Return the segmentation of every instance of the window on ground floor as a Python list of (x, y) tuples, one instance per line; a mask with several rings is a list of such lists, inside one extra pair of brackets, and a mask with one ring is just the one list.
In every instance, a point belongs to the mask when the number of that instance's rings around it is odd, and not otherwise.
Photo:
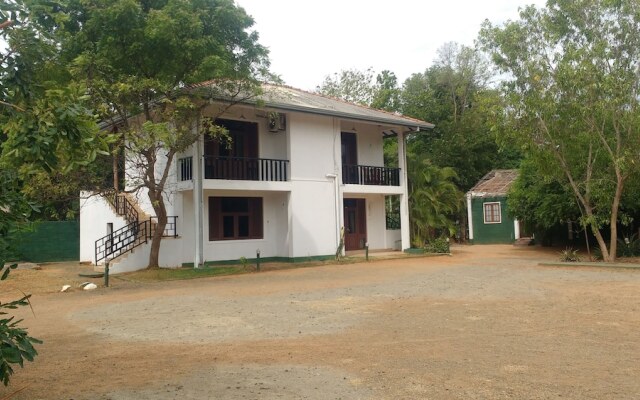
[(483, 203), (484, 213), (484, 224), (490, 224), (501, 223), (501, 206), (499, 202), (493, 202), (489, 203)]
[(224, 240), (263, 239), (263, 199), (258, 197), (209, 197), (209, 241)]

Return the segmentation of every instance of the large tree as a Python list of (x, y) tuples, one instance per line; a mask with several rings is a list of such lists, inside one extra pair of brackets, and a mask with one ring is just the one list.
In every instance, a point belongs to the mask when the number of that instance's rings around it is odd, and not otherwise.
[[(486, 21), (480, 35), (483, 45), (492, 54), (494, 62), (504, 74), (503, 91), (507, 104), (505, 111), (506, 132), (511, 132), (535, 160), (543, 173), (570, 187), (581, 209), (582, 223), (591, 228), (606, 261), (615, 261), (619, 223), (623, 220), (620, 207), (629, 177), (639, 172), (638, 149), (640, 142), (640, 3), (634, 0), (549, 0), (545, 8), (528, 7), (520, 11), (520, 19), (497, 27)], [(600, 229), (605, 226), (609, 226), (609, 243)]]
[(267, 50), (259, 44), (257, 33), (250, 30), (254, 20), (231, 0), (170, 0), (148, 1), (126, 0), (100, 0), (81, 2), (68, 0), (58, 10), (62, 23), (59, 28), (67, 34), (62, 46), (63, 52), (73, 66), (73, 78), (88, 87), (96, 110), (104, 121), (110, 121), (123, 138), (122, 142), (127, 149), (128, 164), (138, 175), (129, 177), (128, 190), (145, 190), (158, 220), (152, 241), (148, 267), (157, 267), (161, 240), (167, 221), (165, 198), (167, 183), (175, 155), (195, 142), (201, 133), (196, 121), (202, 106), (202, 91), (185, 90), (192, 84), (212, 79), (229, 93), (251, 93), (257, 89), (258, 80), (267, 77)]
[[(26, 199), (22, 191), (24, 178), (38, 173), (45, 177), (54, 174), (65, 175), (91, 163), (98, 154), (106, 150), (106, 136), (99, 134), (96, 117), (90, 110), (86, 91), (82, 86), (71, 81), (65, 64), (59, 53), (59, 41), (54, 26), (57, 15), (51, 6), (54, 2), (11, 0), (4, 3), (0, 11), (0, 143), (2, 147), (0, 155), (0, 280), (4, 280), (17, 265), (5, 265), (11, 256), (11, 248), (19, 231), (30, 222), (35, 206)], [(19, 321), (8, 315), (6, 310), (28, 305), (30, 295), (24, 295), (21, 299), (0, 304), (0, 381), (7, 386), (13, 371), (13, 365), (23, 365), (25, 360), (32, 361), (37, 353), (33, 346), (38, 340), (30, 337)]]
[(326, 76), (322, 83), (316, 87), (316, 92), (329, 96), (341, 99), (348, 102), (369, 106), (373, 100), (375, 93), (375, 73), (371, 67), (363, 71), (355, 69), (344, 70)]
[(452, 168), (457, 172), (459, 188), (464, 191), (468, 190), (485, 174), (491, 169), (513, 167), (518, 155), (506, 148), (502, 149), (497, 145), (495, 135), (492, 129), (493, 115), (501, 106), (500, 99), (496, 91), (489, 87), (490, 70), (488, 63), (476, 49), (454, 43), (446, 43), (439, 51), (435, 63), (423, 73), (415, 73), (405, 81), (401, 93), (401, 110), (403, 114), (435, 123), (435, 130), (426, 134), (417, 135), (409, 144), (409, 151), (429, 159), (435, 166)]

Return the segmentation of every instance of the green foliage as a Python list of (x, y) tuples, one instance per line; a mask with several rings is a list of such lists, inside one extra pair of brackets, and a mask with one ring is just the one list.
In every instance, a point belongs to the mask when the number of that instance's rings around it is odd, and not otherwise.
[(366, 70), (360, 71), (355, 69), (343, 70), (338, 73), (334, 73), (325, 77), (324, 81), (320, 85), (316, 87), (316, 92), (329, 96), (341, 99), (345, 101), (368, 106), (372, 103), (375, 91), (374, 86), (374, 78), (375, 74), (371, 67)]
[(566, 249), (560, 252), (560, 261), (563, 262), (579, 262), (581, 258), (577, 255), (578, 251), (577, 249), (573, 249), (569, 247), (566, 248)]
[(400, 104), (400, 90), (396, 75), (389, 70), (385, 70), (376, 75), (371, 67), (364, 71), (353, 69), (345, 70), (326, 76), (323, 82), (316, 87), (316, 92), (329, 96), (341, 99), (345, 101), (363, 105), (391, 112), (398, 111)]
[(450, 242), (448, 238), (440, 237), (430, 241), (424, 246), (425, 252), (429, 253), (442, 254), (446, 254), (450, 253)]
[(640, 240), (635, 234), (630, 238), (618, 239), (617, 256), (622, 257), (640, 257)]
[(416, 160), (411, 157), (409, 169), (410, 173), (409, 180), (409, 201), (412, 242), (415, 247), (423, 247), (424, 243), (442, 235), (448, 237), (454, 235), (456, 230), (455, 219), (462, 206), (463, 195), (455, 184), (456, 174), (452, 168), (440, 168), (431, 164), (428, 160)]
[[(23, 368), (24, 361), (33, 361), (35, 356), (38, 354), (32, 344), (41, 344), (42, 341), (29, 336), (27, 330), (18, 326), (22, 320), (17, 320), (13, 317), (8, 316), (4, 310), (15, 309), (22, 306), (30, 306), (29, 300), (32, 295), (25, 295), (19, 299), (4, 303), (0, 302), (0, 380), (6, 386), (9, 384), (10, 378), (14, 371), (12, 365), (18, 365)], [(0, 281), (4, 280), (8, 277), (11, 270), (17, 268), (17, 263), (5, 267), (4, 260), (0, 260)]]
[[(17, 232), (27, 226), (32, 211), (37, 210), (34, 206), (26, 201), (19, 191), (19, 184), (16, 171), (5, 170), (0, 173), (0, 281), (5, 280), (11, 270), (15, 269), (17, 265), (6, 265), (7, 261), (11, 258), (13, 253), (12, 244)], [(23, 295), (20, 299), (4, 303), (0, 302), (0, 380), (4, 385), (8, 385), (10, 378), (14, 371), (12, 365), (16, 364), (23, 366), (24, 359), (31, 362), (37, 353), (32, 344), (41, 342), (27, 335), (27, 331), (18, 325), (22, 322), (7, 315), (5, 311), (29, 304), (30, 295)]]
[(530, 159), (526, 159), (522, 162), (518, 177), (510, 189), (507, 199), (507, 205), (511, 215), (534, 229), (534, 231), (546, 230), (565, 221), (577, 221), (580, 217), (580, 212), (571, 188), (552, 178), (541, 173), (537, 163)]
[[(581, 222), (591, 228), (607, 262), (615, 259), (617, 240), (617, 224), (627, 220), (620, 207), (630, 177), (638, 174), (637, 144), (640, 139), (640, 76), (637, 72), (640, 61), (640, 5), (635, 1), (580, 0), (576, 1), (550, 0), (545, 8), (528, 7), (521, 10), (520, 19), (497, 27), (485, 22), (479, 40), (491, 54), (494, 62), (505, 75), (502, 88), (506, 103), (500, 130), (523, 148), (536, 164), (541, 175), (570, 188), (581, 209)], [(599, 230), (607, 224), (610, 229), (610, 241), (608, 246)]]
[(438, 59), (423, 73), (414, 74), (405, 81), (400, 97), (402, 112), (406, 115), (434, 123), (436, 127), (432, 132), (415, 135), (408, 142), (408, 152), (430, 159), (435, 166), (453, 168), (459, 177), (457, 183), (462, 191), (467, 191), (487, 172), (496, 168), (512, 168), (518, 165), (519, 154), (506, 145), (501, 148), (497, 145), (493, 128), (495, 117), (502, 112), (501, 100), (496, 91), (487, 86), (489, 66), (479, 52), (471, 48), (447, 42), (440, 50)]
[(379, 109), (391, 112), (398, 111), (400, 107), (400, 93), (401, 91), (398, 85), (398, 81), (396, 75), (392, 72), (388, 70), (384, 70), (377, 75), (373, 96), (370, 106), (373, 108)]
[(86, 165), (94, 160), (97, 155), (106, 153), (108, 137), (99, 133), (96, 117), (91, 110), (85, 85), (71, 81), (68, 72), (68, 66), (62, 58), (58, 49), (59, 39), (56, 31), (52, 29), (53, 20), (59, 16), (54, 13), (54, 3), (39, 0), (25, 1), (12, 2), (13, 13), (0, 15), (0, 19), (10, 18), (15, 22), (0, 31), (0, 39), (8, 44), (1, 49), (0, 78), (0, 127), (3, 154), (2, 159), (14, 166), (32, 165), (35, 169), (43, 168), (49, 171), (56, 169), (68, 171), (80, 165)]

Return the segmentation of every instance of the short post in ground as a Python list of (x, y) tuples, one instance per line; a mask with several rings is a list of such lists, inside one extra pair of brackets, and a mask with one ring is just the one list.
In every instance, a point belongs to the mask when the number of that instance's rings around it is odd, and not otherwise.
[(259, 272), (260, 272), (260, 249), (257, 249), (256, 256), (256, 271)]

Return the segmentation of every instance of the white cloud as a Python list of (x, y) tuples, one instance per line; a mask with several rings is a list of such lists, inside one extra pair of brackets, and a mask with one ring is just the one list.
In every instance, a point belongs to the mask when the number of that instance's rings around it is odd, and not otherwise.
[(424, 71), (431, 63), (439, 47), (450, 41), (472, 45), (483, 21), (488, 18), (494, 24), (518, 18), (517, 8), (533, 3), (539, 6), (544, 5), (544, 0), (450, 0), (431, 1), (399, 0), (385, 3), (362, 0), (324, 0), (320, 2), (296, 0), (236, 0), (256, 21), (255, 28), (260, 35), (260, 42), (269, 48), (273, 72), (280, 74), (287, 84), (312, 91), (328, 74), (350, 68), (365, 69), (371, 66), (377, 72), (387, 69), (393, 71), (401, 81), (412, 73)]

